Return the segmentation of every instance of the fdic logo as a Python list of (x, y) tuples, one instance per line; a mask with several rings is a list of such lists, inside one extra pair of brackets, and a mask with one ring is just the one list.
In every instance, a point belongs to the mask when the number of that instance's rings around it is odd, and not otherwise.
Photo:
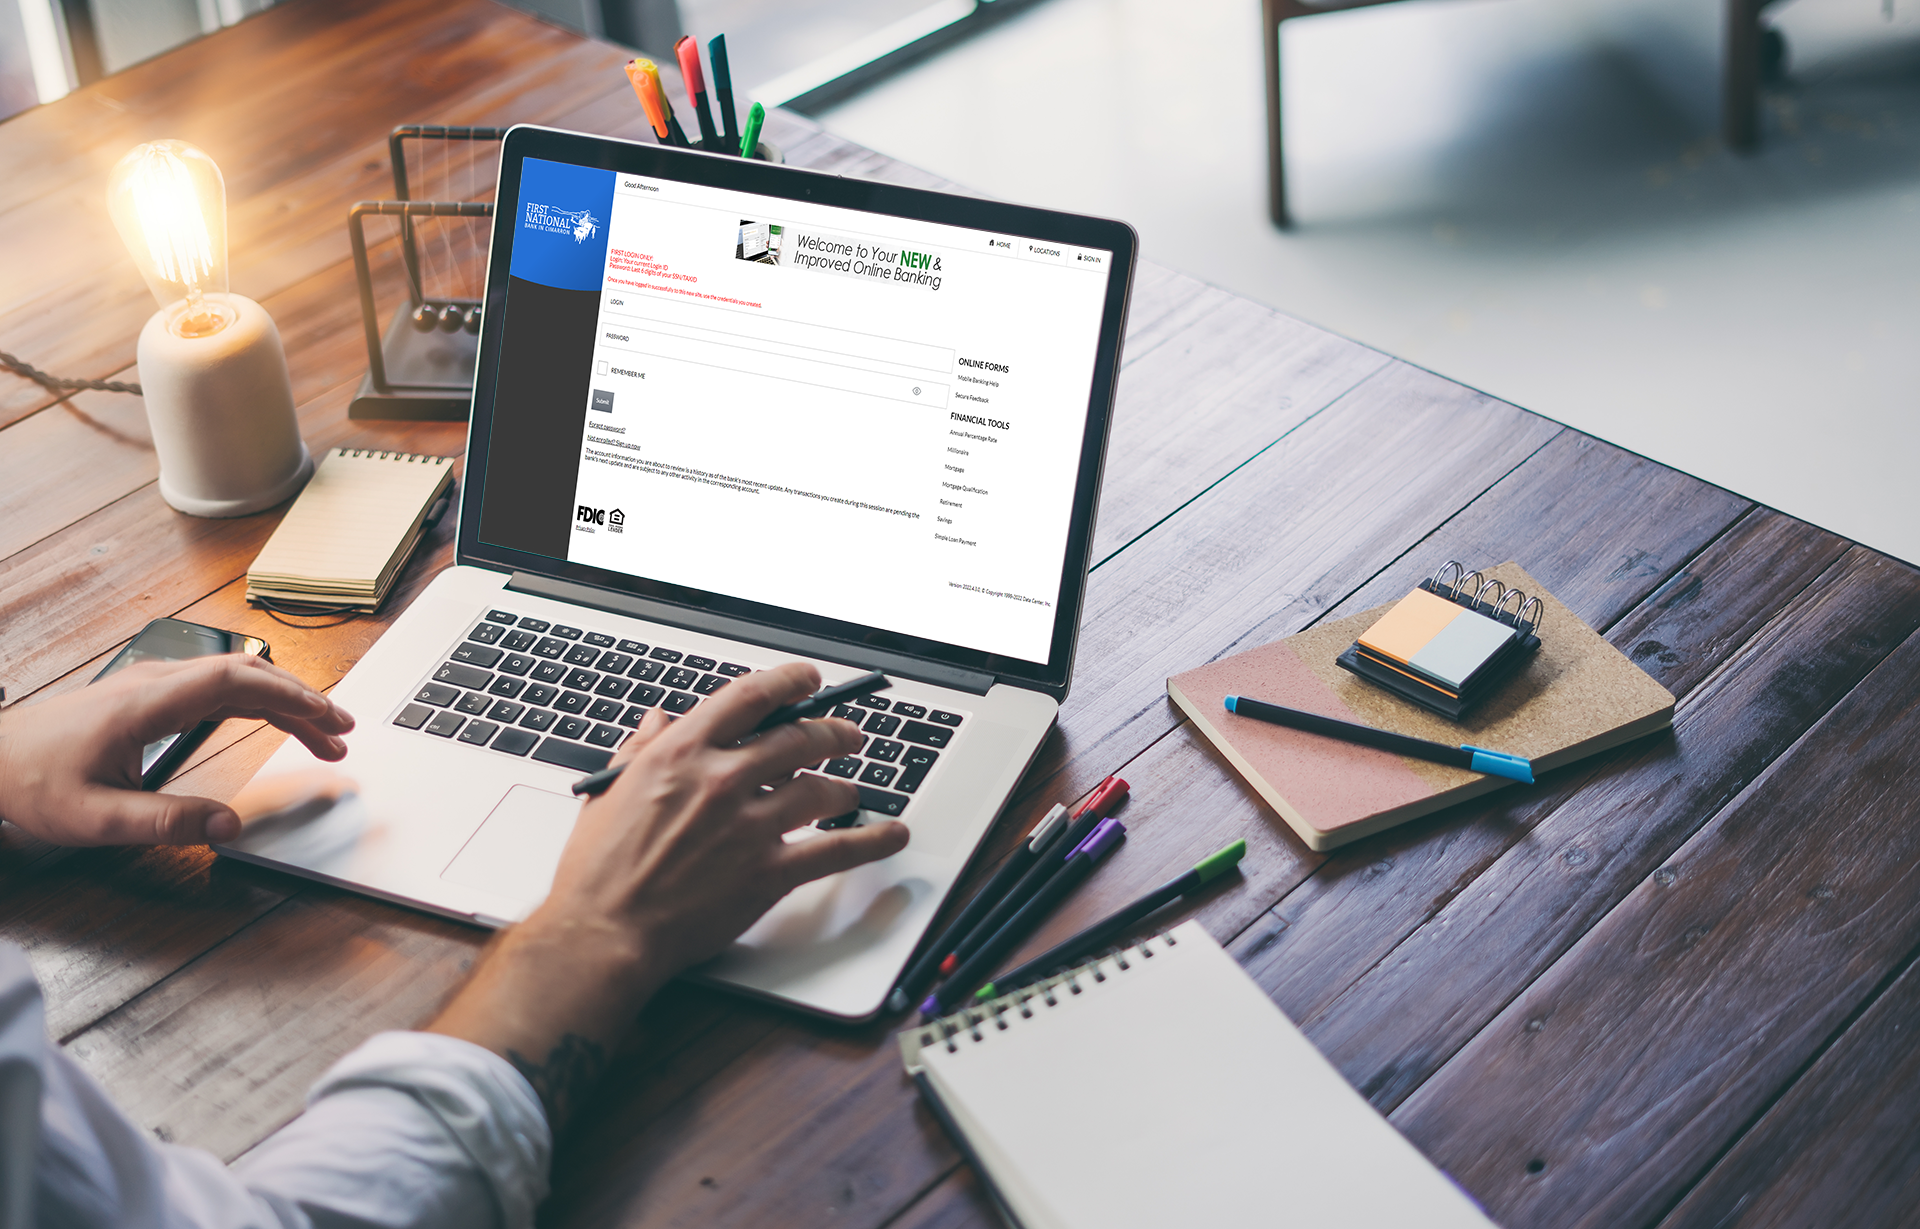
[(570, 211), (558, 210), (543, 204), (527, 202), (523, 226), (530, 229), (559, 234), (571, 233), (577, 244), (582, 242), (596, 234), (600, 223), (588, 210)]
[(577, 505), (576, 521), (580, 523), (606, 527), (618, 533), (624, 525), (624, 512), (617, 508), (610, 511), (583, 505)]

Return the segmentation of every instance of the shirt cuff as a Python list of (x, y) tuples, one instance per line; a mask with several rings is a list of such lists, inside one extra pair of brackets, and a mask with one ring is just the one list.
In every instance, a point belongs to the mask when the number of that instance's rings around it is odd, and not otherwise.
[(503, 1058), (471, 1042), (440, 1034), (396, 1031), (378, 1034), (341, 1059), (310, 1089), (309, 1107), (332, 1095), (356, 1089), (385, 1088), (408, 1093), (439, 1121), (491, 1185), (506, 1226), (531, 1225), (534, 1210), (547, 1193), (552, 1137), (542, 1104), (527, 1080)]

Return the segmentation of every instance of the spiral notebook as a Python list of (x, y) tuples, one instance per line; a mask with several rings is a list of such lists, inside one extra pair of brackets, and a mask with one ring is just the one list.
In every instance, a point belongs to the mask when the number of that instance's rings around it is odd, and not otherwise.
[(378, 609), (419, 541), (445, 511), (453, 475), (453, 458), (375, 450), (335, 448), (330, 452), (247, 571), (247, 600), (264, 604), (364, 610)]
[(1020, 991), (898, 1035), (904, 1063), (934, 1112), (976, 1168), (1002, 1216), (1015, 1229), (1161, 1229), (1168, 1226), (1279, 1225), (1349, 1229), (1489, 1229), (1491, 1223), (1470, 1199), (1363, 1100), (1196, 921)]

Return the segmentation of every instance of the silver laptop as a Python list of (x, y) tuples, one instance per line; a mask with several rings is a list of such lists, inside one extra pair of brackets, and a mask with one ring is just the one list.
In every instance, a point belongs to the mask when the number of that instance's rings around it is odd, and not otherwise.
[[(521, 918), (543, 899), (579, 806), (569, 784), (602, 765), (650, 707), (685, 714), (743, 672), (811, 660), (829, 684), (881, 669), (894, 686), (844, 710), (867, 734), (860, 752), (818, 766), (858, 786), (862, 810), (828, 824), (898, 817), (913, 833), (904, 853), (797, 890), (693, 977), (841, 1019), (872, 1018), (1048, 734), (1069, 683), (1137, 238), (1125, 224), (535, 127), (514, 127), (504, 142), (454, 568), (439, 574), (332, 693), (359, 721), (344, 768), (357, 792), (264, 817), (221, 852), (493, 928)], [(292, 739), (260, 770), (263, 777), (316, 764)]]

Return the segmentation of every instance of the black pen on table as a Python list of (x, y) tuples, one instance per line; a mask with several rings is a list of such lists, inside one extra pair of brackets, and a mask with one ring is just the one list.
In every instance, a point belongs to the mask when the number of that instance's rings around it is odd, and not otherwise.
[(1069, 827), (1068, 813), (1064, 805), (1056, 804), (1040, 820), (987, 883), (909, 969), (889, 996), (887, 1006), (890, 1011), (904, 1010), (931, 986), (945, 957), (1006, 894), (1037, 860), (1053, 848)]
[(1040, 857), (978, 924), (959, 937), (938, 966), (942, 975), (950, 975), (963, 964), (1056, 875), (1101, 822), (1127, 798), (1129, 788), (1123, 779), (1111, 775), (1101, 783), (1075, 815), (1064, 836), (1048, 853)]
[(735, 152), (741, 149), (741, 138), (732, 91), (730, 69), (724, 33), (709, 39), (708, 48), (712, 71), (715, 97), (720, 113), (724, 152)]
[(1247, 849), (1242, 838), (1197, 863), (1192, 868), (1032, 960), (994, 979), (976, 992), (975, 999), (984, 1000), (1029, 986), (1109, 946), (1114, 938), (1159, 909), (1197, 890), (1239, 864)]
[[(881, 672), (872, 671), (843, 683), (825, 687), (803, 700), (775, 709), (755, 727), (753, 733), (760, 733), (793, 721), (826, 715), (837, 705), (859, 696), (867, 695), (891, 687), (891, 681)], [(598, 796), (620, 776), (625, 764), (610, 767), (582, 777), (571, 785), (572, 792), (579, 796)]]
[(1233, 714), (1397, 754), (1534, 784), (1530, 759), (1468, 745), (1450, 746), (1240, 696), (1224, 696), (1224, 707)]
[(950, 1011), (972, 997), (972, 992), (991, 972), (992, 966), (1005, 956), (1024, 936), (1038, 926), (1073, 890), (1089, 876), (1097, 863), (1125, 837), (1125, 828), (1117, 819), (1103, 819), (1090, 836), (1071, 852), (1058, 873), (972, 954), (920, 1007), (922, 1017), (928, 1020)]

